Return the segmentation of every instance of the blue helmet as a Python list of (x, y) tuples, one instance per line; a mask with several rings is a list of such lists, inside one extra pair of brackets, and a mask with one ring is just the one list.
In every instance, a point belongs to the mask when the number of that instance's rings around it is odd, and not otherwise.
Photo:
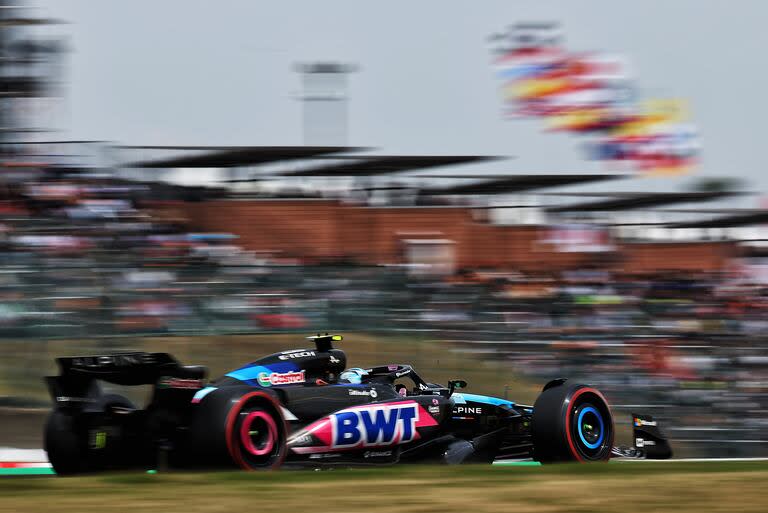
[(363, 376), (367, 375), (369, 372), (361, 368), (351, 368), (342, 372), (339, 377), (339, 381), (343, 383), (359, 384), (363, 382), (362, 381)]

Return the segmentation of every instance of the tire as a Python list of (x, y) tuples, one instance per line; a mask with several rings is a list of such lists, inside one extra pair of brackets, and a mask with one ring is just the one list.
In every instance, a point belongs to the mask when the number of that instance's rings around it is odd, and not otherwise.
[(532, 435), (535, 459), (543, 463), (570, 462), (591, 462), (606, 461), (610, 458), (614, 437), (614, 426), (610, 409), (603, 395), (596, 389), (585, 385), (575, 384), (571, 385), (566, 382), (544, 390), (535, 402), (532, 423)]
[(275, 470), (281, 466), (287, 454), (287, 426), (279, 410), (279, 406), (271, 397), (259, 392), (251, 392), (241, 397), (233, 406), (227, 415), (226, 430), (226, 443), (229, 454), (236, 465), (245, 470)]
[(72, 413), (58, 409), (49, 414), (44, 433), (44, 449), (53, 468), (57, 475), (70, 475), (87, 472), (88, 468), (86, 463), (87, 455), (87, 449), (85, 437), (80, 435), (76, 427), (74, 417)]
[[(71, 475), (92, 472), (101, 466), (96, 462), (90, 449), (88, 440), (89, 432), (88, 426), (78, 420), (76, 411), (60, 409), (54, 409), (49, 416), (44, 430), (44, 449), (53, 468), (57, 475)], [(108, 414), (111, 407), (136, 408), (127, 398), (117, 394), (105, 394), (97, 399), (96, 408)]]
[(251, 387), (224, 387), (207, 394), (195, 408), (187, 442), (177, 453), (179, 466), (206, 468), (236, 467), (247, 470), (271, 470), (279, 468), (286, 458), (288, 427), (281, 413), (279, 400), (269, 391), (255, 390)]

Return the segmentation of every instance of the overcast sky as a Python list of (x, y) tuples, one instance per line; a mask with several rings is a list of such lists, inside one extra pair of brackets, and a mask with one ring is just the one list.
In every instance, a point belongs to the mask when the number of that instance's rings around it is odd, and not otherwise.
[[(599, 172), (605, 167), (585, 160), (576, 137), (543, 133), (541, 120), (503, 120), (498, 85), (490, 67), (486, 36), (518, 21), (560, 21), (570, 50), (599, 50), (626, 55), (634, 68), (642, 96), (686, 97), (702, 134), (703, 152), (697, 175), (744, 177), (755, 190), (768, 191), (763, 135), (768, 113), (764, 98), (768, 89), (768, 68), (765, 63), (768, 34), (765, 27), (768, 5), (764, 1), (648, 0), (642, 2), (509, 0), (476, 2), (435, 0), (372, 2), (351, 1), (141, 0), (32, 0), (42, 8), (39, 14), (71, 22), (50, 30), (68, 36), (73, 51), (68, 60), (65, 113), (59, 122), (67, 137), (104, 139), (133, 144), (283, 145), (302, 144), (300, 103), (294, 98), (301, 86), (292, 64), (305, 61), (332, 60), (357, 63), (361, 69), (350, 78), (349, 145), (378, 146), (383, 152), (516, 155), (517, 159), (487, 166), (478, 172)], [(600, 186), (609, 190), (632, 189), (677, 190), (690, 183), (691, 177), (678, 179), (645, 179)]]

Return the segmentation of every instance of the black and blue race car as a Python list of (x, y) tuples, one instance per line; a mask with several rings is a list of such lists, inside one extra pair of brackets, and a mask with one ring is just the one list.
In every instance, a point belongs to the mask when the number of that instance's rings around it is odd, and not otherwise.
[[(409, 364), (347, 369), (345, 353), (332, 345), (342, 337), (335, 335), (312, 336), (313, 349), (293, 349), (266, 356), (209, 382), (205, 366), (184, 366), (167, 353), (138, 352), (57, 358), (61, 374), (45, 378), (55, 404), (45, 427), (45, 450), (58, 475), (127, 468), (239, 467), (250, 470), (303, 466), (394, 464), (399, 462), (488, 463), (501, 459), (532, 459), (543, 463), (605, 461), (612, 457), (667, 458), (672, 453), (651, 416), (633, 415), (635, 447), (614, 447), (614, 422), (608, 403), (596, 388), (559, 379), (547, 383), (533, 406), (504, 399), (463, 392), (467, 382), (452, 379), (446, 386), (425, 381)], [(101, 381), (121, 385), (153, 385), (152, 397), (146, 407), (139, 409), (123, 396), (102, 392)]]

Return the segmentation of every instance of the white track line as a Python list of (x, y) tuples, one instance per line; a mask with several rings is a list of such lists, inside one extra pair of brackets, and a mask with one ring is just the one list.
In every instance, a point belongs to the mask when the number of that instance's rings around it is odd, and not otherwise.
[(20, 449), (8, 447), (0, 447), (0, 462), (30, 462), (28, 463), (38, 462), (43, 463), (48, 461), (47, 455), (43, 449)]

